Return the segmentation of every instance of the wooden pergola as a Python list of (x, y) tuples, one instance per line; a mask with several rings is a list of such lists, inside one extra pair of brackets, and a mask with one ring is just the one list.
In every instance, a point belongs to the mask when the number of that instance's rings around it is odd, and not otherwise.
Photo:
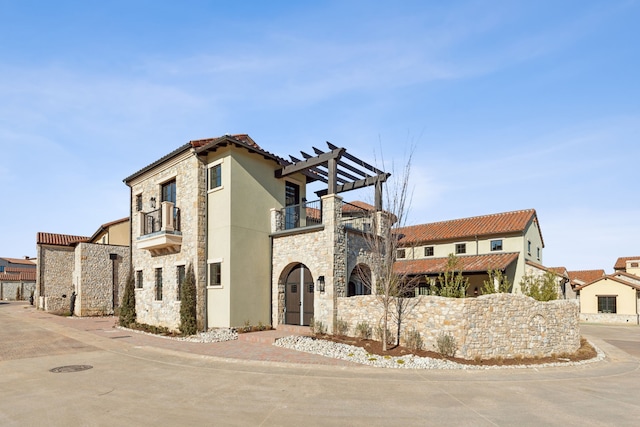
[(382, 211), (382, 185), (391, 175), (379, 169), (348, 153), (345, 148), (341, 148), (327, 142), (329, 150), (325, 152), (315, 147), (312, 147), (316, 155), (314, 156), (301, 151), (301, 155), (304, 160), (289, 155), (291, 162), (274, 173), (277, 179), (296, 173), (303, 173), (307, 178), (307, 182), (321, 181), (327, 184), (327, 188), (316, 192), (317, 197), (321, 197), (328, 194), (336, 194), (369, 186), (375, 186), (375, 207), (377, 211)]

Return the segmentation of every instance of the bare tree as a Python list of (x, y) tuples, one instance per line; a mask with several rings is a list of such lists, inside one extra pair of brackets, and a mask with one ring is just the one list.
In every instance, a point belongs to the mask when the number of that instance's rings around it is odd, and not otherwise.
[(414, 283), (409, 278), (406, 272), (396, 271), (394, 267), (400, 245), (400, 237), (399, 229), (405, 226), (407, 213), (410, 205), (411, 195), (409, 189), (409, 181), (413, 152), (413, 146), (409, 151), (401, 173), (397, 177), (392, 164), (391, 174), (394, 178), (381, 189), (383, 197), (382, 211), (374, 214), (373, 228), (371, 233), (365, 233), (366, 245), (370, 255), (373, 277), (360, 277), (363, 282), (369, 281), (370, 285), (382, 307), (381, 336), (383, 351), (387, 351), (387, 345), (390, 340), (389, 321), (395, 321), (396, 331), (395, 343), (399, 344), (401, 325), (403, 320), (415, 303), (407, 298), (413, 291)]

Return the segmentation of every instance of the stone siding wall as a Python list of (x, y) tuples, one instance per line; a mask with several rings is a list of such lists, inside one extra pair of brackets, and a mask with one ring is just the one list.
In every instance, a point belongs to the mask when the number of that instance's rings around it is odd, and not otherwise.
[[(548, 302), (539, 302), (523, 295), (503, 294), (492, 294), (474, 298), (459, 299), (430, 296), (422, 296), (410, 299), (415, 304), (403, 323), (401, 333), (401, 343), (406, 331), (413, 328), (420, 333), (426, 349), (437, 351), (437, 339), (440, 333), (452, 334), (458, 347), (456, 356), (468, 359), (480, 358), (485, 359), (500, 357), (509, 358), (521, 356), (528, 357), (575, 352), (580, 346), (579, 307), (575, 300), (559, 300)], [(355, 327), (360, 322), (366, 322), (375, 329), (382, 322), (382, 305), (376, 295), (338, 298), (338, 317), (349, 324), (349, 335), (355, 335)], [(395, 334), (394, 325), (392, 320), (389, 329)]]
[(20, 300), (25, 301), (29, 300), (31, 293), (35, 291), (36, 282), (20, 281), (6, 281), (0, 283), (0, 299), (7, 301), (15, 301), (18, 294), (18, 288), (21, 296)]
[[(75, 261), (74, 282), (76, 286), (77, 297), (75, 307), (75, 314), (81, 316), (97, 316), (114, 314), (114, 297), (118, 307), (121, 301), (128, 276), (130, 261), (130, 247), (122, 246), (82, 243), (75, 248)], [(112, 261), (109, 254), (117, 254), (117, 259)], [(115, 277), (115, 295), (113, 283)]]
[[(180, 302), (178, 298), (177, 266), (193, 264), (197, 288), (197, 308), (199, 329), (204, 326), (204, 307), (206, 283), (205, 226), (205, 167), (191, 152), (187, 152), (149, 172), (132, 183), (132, 260), (133, 271), (143, 270), (143, 288), (136, 288), (136, 313), (139, 322), (157, 326), (161, 326), (176, 330), (179, 326), (180, 318)], [(182, 234), (182, 241), (178, 251), (155, 256), (145, 249), (137, 249), (136, 243), (140, 233), (140, 218), (135, 211), (135, 196), (142, 193), (143, 212), (148, 212), (152, 209), (149, 204), (150, 197), (155, 197), (159, 207), (161, 198), (161, 184), (176, 179), (176, 205), (180, 210), (180, 230)], [(156, 300), (155, 268), (162, 268), (163, 300)]]
[(38, 270), (37, 277), (39, 296), (39, 308), (43, 309), (47, 311), (60, 312), (69, 311), (70, 305), (69, 297), (74, 289), (73, 279), (74, 263), (74, 248), (70, 247), (39, 245), (37, 267)]
[(580, 313), (580, 322), (596, 323), (615, 324), (636, 325), (640, 324), (640, 315), (630, 315), (607, 313), (592, 313), (594, 314)]

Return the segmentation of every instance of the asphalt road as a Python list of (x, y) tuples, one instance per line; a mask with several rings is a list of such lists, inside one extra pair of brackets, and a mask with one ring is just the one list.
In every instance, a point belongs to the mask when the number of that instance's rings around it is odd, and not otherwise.
[[(372, 426), (452, 425), (459, 426), (551, 426), (636, 426), (640, 424), (640, 327), (583, 325), (581, 332), (608, 355), (604, 361), (577, 367), (508, 369), (477, 371), (440, 371), (388, 370), (358, 366), (332, 366), (327, 364), (270, 362), (212, 356), (165, 345), (166, 339), (152, 337), (139, 340), (128, 335), (108, 336), (108, 330), (73, 327), (73, 320), (55, 319), (28, 306), (13, 303), (0, 305), (0, 425), (5, 426), (182, 426), (186, 425), (291, 426), (307, 425)], [(92, 366), (82, 371), (54, 373), (50, 369), (66, 366)]]

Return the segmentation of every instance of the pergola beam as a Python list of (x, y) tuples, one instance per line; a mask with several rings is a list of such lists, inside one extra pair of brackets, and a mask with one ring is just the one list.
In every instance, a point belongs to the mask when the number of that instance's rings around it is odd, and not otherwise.
[(283, 177), (317, 166), (321, 165), (326, 162), (332, 161), (335, 162), (337, 158), (344, 154), (345, 150), (344, 148), (336, 148), (331, 151), (316, 157), (307, 159), (284, 167), (276, 172), (275, 174), (277, 178)]

